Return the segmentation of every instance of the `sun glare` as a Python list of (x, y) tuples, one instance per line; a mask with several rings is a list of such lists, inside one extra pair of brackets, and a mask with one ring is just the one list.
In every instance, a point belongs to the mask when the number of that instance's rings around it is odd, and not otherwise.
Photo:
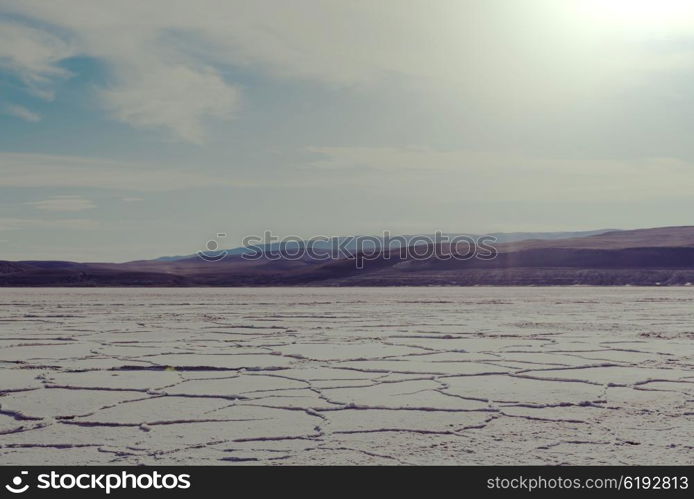
[(583, 8), (589, 10), (589, 14), (594, 18), (606, 20), (612, 23), (646, 29), (660, 29), (694, 23), (694, 0), (591, 0), (586, 2), (581, 2)]

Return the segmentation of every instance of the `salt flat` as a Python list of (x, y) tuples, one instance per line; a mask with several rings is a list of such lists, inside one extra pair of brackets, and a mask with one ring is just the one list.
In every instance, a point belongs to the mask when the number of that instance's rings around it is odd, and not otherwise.
[(589, 464), (694, 464), (694, 288), (426, 288), (107, 289), (0, 289), (0, 464)]

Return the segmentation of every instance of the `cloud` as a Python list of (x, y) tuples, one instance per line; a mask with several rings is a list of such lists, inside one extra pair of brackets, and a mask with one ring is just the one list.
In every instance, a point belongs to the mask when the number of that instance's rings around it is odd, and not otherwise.
[(39, 201), (28, 202), (24, 204), (34, 207), (36, 209), (44, 211), (61, 212), (72, 212), (88, 210), (94, 208), (95, 204), (91, 200), (76, 196), (55, 196), (48, 199)]
[[(596, 15), (598, 7), (589, 11), (578, 1), (530, 0), (526, 2), (443, 0), (435, 2), (416, 0), (403, 5), (401, 0), (361, 1), (319, 1), (173, 0), (123, 0), (106, 4), (89, 0), (4, 0), (2, 10), (28, 21), (0, 25), (0, 60), (36, 92), (49, 97), (53, 89), (51, 83), (68, 75), (59, 62), (76, 54), (94, 58), (105, 64), (110, 81), (99, 93), (105, 109), (115, 119), (143, 129), (163, 129), (176, 138), (200, 144), (205, 138), (204, 123), (209, 118), (232, 118), (239, 107), (240, 83), (232, 81), (235, 68), (248, 69), (276, 78), (312, 81), (341, 88), (368, 87), (391, 93), (394, 87), (420, 89), (419, 99), (441, 99), (483, 109), (487, 115), (535, 114), (539, 106), (550, 114), (634, 83), (654, 71), (693, 66), (692, 52), (675, 47), (654, 50), (652, 33), (641, 40), (640, 32)], [(692, 23), (672, 28), (674, 34), (685, 36)]]
[[(208, 119), (230, 119), (238, 114), (242, 84), (234, 76), (248, 70), (263, 77), (315, 82), (342, 90), (367, 89), (391, 96), (401, 90), (421, 107), (439, 101), (493, 124), (537, 115), (552, 117), (555, 124), (590, 106), (617, 106), (623, 97), (619, 90), (638, 87), (642, 82), (693, 69), (691, 5), (670, 13), (668, 19), (652, 24), (667, 36), (645, 29), (649, 24), (629, 17), (629, 7), (614, 1), (624, 21), (591, 0), (528, 0), (524, 2), (451, 0), (378, 1), (248, 0), (123, 0), (105, 3), (88, 0), (3, 0), (0, 10), (21, 20), (0, 24), (0, 65), (17, 74), (33, 92), (50, 98), (55, 82), (70, 75), (60, 65), (64, 59), (78, 55), (96, 59), (106, 68), (107, 82), (97, 93), (106, 112), (114, 119), (142, 129), (163, 130), (173, 138), (202, 144)], [(678, 0), (660, 3), (684, 4)]]
[(63, 219), (51, 220), (37, 219), (15, 218), (0, 218), (0, 231), (21, 230), (52, 230), (56, 229), (65, 230), (94, 230), (99, 228), (99, 222), (89, 219)]
[(247, 185), (211, 174), (207, 174), (197, 171), (186, 171), (154, 165), (122, 162), (93, 158), (23, 153), (0, 153), (0, 187), (79, 187), (139, 191), (170, 191), (218, 185)]
[(160, 128), (167, 129), (177, 137), (193, 143), (202, 143), (204, 139), (203, 119), (213, 117), (222, 119), (231, 117), (239, 101), (239, 92), (233, 87), (225, 83), (217, 71), (209, 67), (196, 69), (179, 64), (178, 65), (155, 63), (145, 68), (130, 65), (122, 71), (119, 83), (100, 92), (104, 105), (116, 119), (139, 128)]
[(59, 66), (61, 61), (76, 54), (75, 47), (64, 40), (46, 31), (15, 22), (0, 20), (0, 69), (9, 71), (17, 75), (31, 93), (45, 100), (51, 100), (54, 95), (53, 85), (56, 81), (70, 76), (70, 72)]
[(513, 153), (485, 152), (469, 150), (440, 150), (418, 147), (310, 147), (309, 151), (318, 155), (311, 164), (315, 182), (359, 182), (363, 188), (375, 187), (384, 193), (399, 192), (402, 196), (414, 195), (418, 198), (446, 198), (480, 202), (496, 201), (551, 202), (628, 202), (659, 199), (687, 198), (694, 187), (694, 163), (675, 158), (659, 157), (628, 160), (595, 158), (584, 159), (551, 158)]
[[(27, 16), (44, 24), (44, 30), (18, 22), (0, 22), (0, 68), (17, 76), (31, 93), (48, 101), (53, 98), (56, 82), (73, 75), (60, 66), (69, 57), (80, 56), (92, 57), (104, 63), (110, 76), (108, 85), (96, 91), (104, 108), (112, 118), (137, 128), (163, 130), (174, 138), (198, 144), (205, 140), (204, 123), (208, 118), (231, 119), (239, 103), (239, 90), (223, 78), (218, 70), (198, 57), (187, 55), (171, 46), (165, 35), (172, 25), (148, 25), (139, 18), (126, 15), (118, 9), (93, 9), (94, 5), (82, 4), (78, 2), (59, 2), (47, 9), (39, 4), (17, 4), (12, 11)], [(79, 12), (95, 14), (89, 22), (74, 24), (74, 20), (81, 17)], [(33, 121), (38, 115), (28, 114), (26, 110), (16, 109), (14, 115)], [(68, 34), (69, 42), (55, 35), (54, 31)], [(160, 8), (167, 10), (170, 6), (161, 4)]]
[(22, 106), (18, 105), (7, 105), (1, 112), (8, 115), (16, 117), (28, 122), (38, 122), (42, 119), (41, 115), (30, 110)]

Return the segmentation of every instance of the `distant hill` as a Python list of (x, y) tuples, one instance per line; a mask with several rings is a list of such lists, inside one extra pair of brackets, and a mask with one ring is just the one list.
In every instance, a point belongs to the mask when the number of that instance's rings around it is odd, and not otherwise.
[[(528, 240), (551, 240), (571, 238), (587, 237), (612, 231), (617, 229), (599, 229), (601, 230), (566, 232), (497, 232), (486, 234), (495, 237), (497, 243), (504, 243)], [(333, 238), (340, 244), (347, 241), (344, 247), (351, 251), (357, 250), (357, 246), (353, 239), (359, 236), (344, 236)], [(190, 255), (168, 256), (159, 257), (154, 261), (169, 262), (197, 258), (197, 254), (188, 254)], [(225, 250), (227, 254), (232, 256), (247, 254), (252, 250), (246, 247), (236, 247)], [(282, 249), (279, 243), (256, 245), (266, 252), (276, 252)], [(423, 236), (433, 240), (433, 234), (426, 234), (422, 235), (400, 235), (408, 244)], [(330, 249), (331, 243), (319, 241), (314, 243), (317, 249)], [(479, 234), (445, 233), (450, 238), (462, 235), (468, 235), (472, 237), (479, 237)], [(300, 243), (290, 242), (285, 245), (285, 250), (291, 250), (297, 248)], [(384, 239), (380, 238), (380, 244), (376, 243), (374, 247), (381, 247)]]
[[(400, 254), (397, 250), (380, 254), (376, 259), (363, 261), (363, 268), (357, 268), (353, 259), (318, 261), (307, 258), (296, 260), (273, 258), (278, 253), (250, 262), (237, 253), (217, 262), (208, 262), (195, 258), (131, 262), (122, 264), (24, 261), (20, 262), (0, 262), (0, 285), (7, 286), (310, 286), (497, 285), (689, 285), (694, 284), (694, 226), (687, 226), (592, 233), (582, 233), (585, 237), (538, 238), (536, 234), (526, 234), (530, 239), (509, 239), (496, 245), (498, 253), (495, 259), (484, 260), (478, 259), (460, 260), (431, 257), (422, 259)], [(441, 247), (431, 248), (433, 253), (445, 256), (449, 248)]]

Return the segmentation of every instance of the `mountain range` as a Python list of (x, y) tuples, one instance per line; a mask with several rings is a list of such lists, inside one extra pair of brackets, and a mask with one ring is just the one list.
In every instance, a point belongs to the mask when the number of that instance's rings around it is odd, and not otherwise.
[(451, 248), (442, 245), (430, 248), (432, 254), (426, 258), (417, 258), (396, 249), (381, 251), (377, 257), (362, 259), (360, 269), (354, 259), (344, 258), (325, 260), (305, 256), (299, 259), (284, 259), (279, 248), (266, 247), (266, 256), (256, 260), (245, 259), (241, 249), (230, 250), (222, 261), (205, 261), (194, 255), (119, 263), (84, 263), (60, 261), (0, 261), (0, 286), (323, 286), (518, 285), (691, 285), (694, 281), (694, 226), (682, 226), (632, 230), (606, 230), (575, 233), (519, 233), (497, 234), (496, 257), (492, 259), (473, 258), (462, 260), (440, 257), (449, 255)]

